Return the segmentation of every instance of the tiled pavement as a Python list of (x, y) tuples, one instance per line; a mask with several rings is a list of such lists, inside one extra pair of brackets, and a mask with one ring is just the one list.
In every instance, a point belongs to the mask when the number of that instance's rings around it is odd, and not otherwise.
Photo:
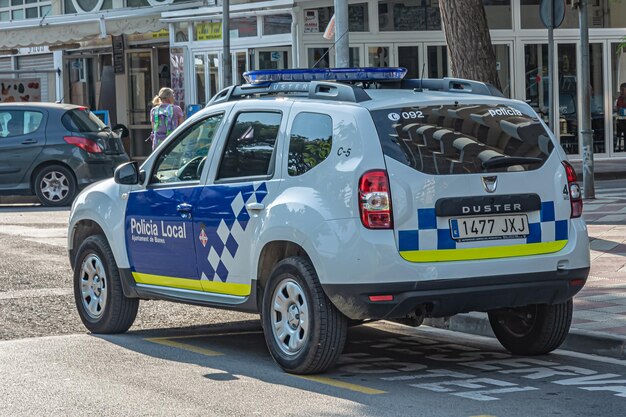
[(602, 196), (593, 202), (586, 202), (584, 210), (589, 229), (591, 252), (591, 269), (589, 278), (585, 287), (574, 299), (574, 318), (572, 330), (604, 333), (614, 336), (622, 336), (626, 343), (626, 189), (619, 198)]

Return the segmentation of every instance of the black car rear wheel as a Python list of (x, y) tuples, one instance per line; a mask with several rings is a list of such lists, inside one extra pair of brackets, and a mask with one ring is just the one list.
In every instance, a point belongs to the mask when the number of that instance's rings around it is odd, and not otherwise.
[(489, 312), (489, 320), (493, 331), (497, 338), (504, 347), (511, 352), (518, 355), (539, 355), (548, 353), (559, 347), (563, 342), (569, 331), (572, 319), (573, 303), (571, 299), (562, 303), (554, 305), (540, 304), (517, 308)]
[(52, 165), (45, 167), (39, 171), (35, 178), (34, 184), (34, 188), (36, 195), (42, 204), (46, 206), (62, 206), (69, 205), (73, 200), (76, 194), (77, 188), (76, 181), (72, 172), (68, 169), (60, 165)]

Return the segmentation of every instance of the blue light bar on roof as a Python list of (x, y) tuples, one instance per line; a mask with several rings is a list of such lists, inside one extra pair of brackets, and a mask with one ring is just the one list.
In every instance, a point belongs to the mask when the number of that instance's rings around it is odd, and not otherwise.
[(266, 70), (258, 70), (245, 72), (243, 76), (248, 83), (253, 84), (269, 82), (290, 81), (351, 81), (355, 82), (360, 81), (399, 81), (404, 77), (407, 71), (405, 68), (377, 67), (372, 68), (324, 68), (302, 69)]

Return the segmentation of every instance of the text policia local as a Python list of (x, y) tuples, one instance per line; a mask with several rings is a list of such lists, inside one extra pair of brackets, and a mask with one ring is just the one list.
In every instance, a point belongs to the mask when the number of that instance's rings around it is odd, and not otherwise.
[(148, 241), (151, 236), (156, 242), (157, 239), (166, 238), (187, 239), (186, 225), (184, 223), (172, 224), (163, 221), (157, 222), (150, 220), (130, 218), (131, 233), (134, 235), (132, 240)]

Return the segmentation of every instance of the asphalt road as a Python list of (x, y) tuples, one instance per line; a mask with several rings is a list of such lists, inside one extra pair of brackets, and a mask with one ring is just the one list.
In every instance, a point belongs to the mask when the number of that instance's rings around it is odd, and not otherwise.
[(348, 343), (337, 367), (327, 374), (301, 378), (283, 373), (269, 358), (257, 316), (157, 301), (142, 302), (136, 323), (127, 334), (106, 337), (90, 335), (81, 324), (73, 302), (71, 270), (64, 246), (68, 211), (26, 206), (0, 207), (0, 416), (59, 415), (144, 416), (345, 416), (622, 416), (626, 405), (626, 362), (558, 351), (552, 354), (533, 358), (511, 357), (494, 340), (424, 327), (415, 329), (383, 322), (351, 328)]

